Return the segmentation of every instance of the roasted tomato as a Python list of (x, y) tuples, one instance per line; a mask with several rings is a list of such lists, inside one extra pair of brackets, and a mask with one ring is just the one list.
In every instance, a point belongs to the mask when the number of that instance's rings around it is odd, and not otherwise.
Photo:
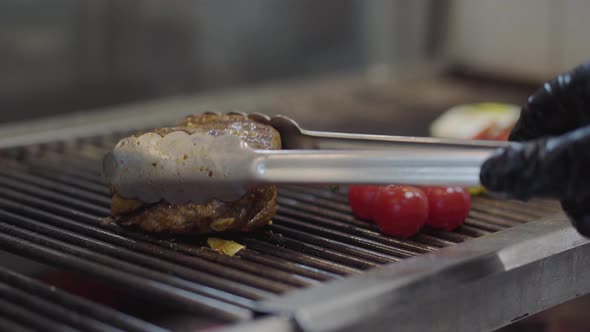
[(423, 190), (427, 197), (429, 204), (429, 212), (427, 224), (434, 228), (448, 230), (452, 230), (463, 224), (469, 213), (471, 206), (471, 197), (469, 190), (459, 187), (424, 187)]
[(492, 140), (492, 138), (494, 135), (494, 131), (496, 128), (495, 124), (492, 124), (486, 127), (473, 137), (474, 140)]
[(496, 135), (494, 139), (500, 141), (507, 141), (511, 132), (514, 127), (515, 126), (511, 126), (505, 128), (500, 132)]
[(370, 185), (355, 185), (349, 187), (348, 196), (350, 206), (354, 214), (359, 218), (367, 220), (371, 220), (373, 215), (373, 202), (376, 194), (379, 188), (378, 186)]
[(495, 124), (491, 124), (491, 125), (485, 128), (472, 138), (478, 140), (489, 140), (504, 141), (508, 140), (509, 135), (512, 130), (514, 126), (510, 126), (503, 128), (499, 127)]
[(375, 197), (373, 207), (373, 219), (380, 228), (383, 233), (394, 236), (404, 238), (410, 237), (418, 233), (420, 229), (424, 226), (428, 216), (428, 203), (426, 195), (421, 189), (409, 186), (395, 186), (394, 185), (380, 187)]

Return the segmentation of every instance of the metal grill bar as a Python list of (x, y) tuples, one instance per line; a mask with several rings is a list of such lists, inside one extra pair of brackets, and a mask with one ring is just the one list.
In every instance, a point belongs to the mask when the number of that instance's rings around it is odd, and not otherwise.
[(288, 239), (290, 238), (299, 241), (302, 243), (311, 243), (340, 253), (349, 255), (351, 257), (357, 257), (369, 262), (373, 262), (383, 264), (399, 261), (399, 258), (392, 256), (372, 251), (359, 247), (357, 247), (320, 236), (289, 228), (282, 225), (276, 225), (276, 224), (269, 227), (281, 235), (280, 239), (274, 240), (275, 237), (269, 237), (269, 241), (279, 244), (283, 244), (283, 239)]
[(41, 313), (45, 315), (70, 326), (70, 328), (77, 328), (89, 331), (114, 331), (119, 330), (88, 317), (81, 318), (82, 316), (74, 312), (55, 305), (36, 296), (20, 291), (0, 282), (0, 294), (2, 294), (3, 298), (9, 300), (18, 305), (21, 305), (28, 308), (32, 311), (37, 313)]
[(359, 270), (338, 264), (313, 256), (304, 254), (290, 249), (274, 246), (270, 244), (253, 239), (243, 238), (240, 241), (244, 243), (253, 250), (271, 252), (273, 255), (298, 262), (305, 265), (341, 275), (356, 274), (360, 272)]
[(109, 213), (109, 209), (86, 202), (76, 198), (68, 197), (62, 194), (51, 191), (8, 178), (6, 178), (0, 175), (0, 185), (25, 193), (29, 194), (33, 193), (37, 196), (43, 199), (54, 203), (63, 204), (64, 202), (68, 202), (69, 206), (94, 215), (104, 215)]
[[(307, 221), (315, 225), (317, 224), (328, 227), (340, 230), (344, 232), (366, 237), (392, 246), (402, 255), (411, 256), (420, 253), (432, 252), (441, 247), (451, 244), (441, 239), (429, 239), (426, 244), (409, 240), (405, 241), (393, 238), (385, 237), (381, 235), (376, 225), (354, 219), (351, 214), (337, 213), (331, 211), (327, 213), (320, 211), (317, 206), (313, 206), (305, 203), (301, 204), (296, 201), (290, 201), (289, 207), (281, 206), (279, 210), (281, 214), (292, 217), (296, 217), (298, 220)], [(417, 237), (413, 240), (424, 240), (424, 238)], [(278, 201), (284, 204), (285, 200), (281, 199)]]
[(9, 319), (33, 329), (40, 331), (59, 332), (63, 331), (70, 332), (74, 332), (74, 329), (66, 325), (52, 319), (43, 316), (31, 310), (26, 309), (20, 306), (0, 298), (0, 312)]
[(17, 170), (8, 168), (10, 166), (6, 164), (7, 168), (0, 169), (0, 174), (8, 178), (17, 179), (18, 181), (45, 189), (51, 190), (68, 196), (82, 199), (87, 202), (91, 202), (102, 207), (109, 208), (111, 203), (109, 198), (102, 195), (97, 195), (85, 190), (76, 189), (75, 187), (62, 184), (56, 181), (47, 180), (34, 174), (28, 174), (22, 173)]
[[(365, 233), (360, 236), (339, 231), (326, 227), (316, 225), (311, 223), (306, 223), (290, 217), (279, 215), (275, 219), (283, 225), (288, 226), (311, 233), (320, 235), (346, 243), (348, 243), (366, 248), (378, 252), (384, 253), (396, 257), (405, 258), (414, 256), (418, 253), (416, 253), (399, 248), (391, 247), (385, 244), (380, 243), (380, 241), (376, 241), (370, 231), (362, 232), (363, 230), (355, 233)], [(358, 229), (351, 229), (354, 231), (358, 231)], [(362, 237), (362, 235), (367, 235), (367, 237)]]
[[(207, 261), (192, 258), (188, 259), (173, 252), (166, 250), (140, 242), (129, 240), (129, 237), (159, 244), (166, 245), (170, 243), (169, 241), (157, 240), (144, 235), (116, 227), (112, 227), (102, 224), (122, 235), (126, 237), (117, 236), (98, 228), (86, 227), (55, 215), (49, 215), (40, 210), (36, 210), (28, 206), (21, 206), (20, 208), (37, 217), (42, 216), (58, 226), (74, 230), (95, 237), (101, 238), (117, 244), (125, 246), (133, 250), (139, 250), (152, 255), (160, 256), (168, 260), (177, 261), (196, 269), (206, 270), (219, 275), (218, 267), (210, 265)], [(295, 286), (306, 286), (314, 283), (313, 281), (305, 278), (299, 278), (283, 272), (267, 269), (264, 265), (256, 264), (245, 264), (241, 261), (233, 260), (198, 247), (197, 250), (187, 250), (191, 253), (197, 256), (204, 256), (210, 260), (219, 262), (240, 269), (240, 270), (264, 276), (269, 278), (286, 282)], [(10, 207), (15, 208), (16, 203), (11, 203), (8, 201), (0, 199), (0, 206)], [(69, 199), (65, 198), (59, 202), (65, 205)], [(96, 219), (94, 224), (101, 225), (100, 221)], [(19, 186), (14, 186), (18, 189), (23, 189)]]
[(0, 327), (3, 331), (22, 332), (33, 332), (35, 331), (18, 323), (5, 317), (0, 317)]
[[(50, 219), (52, 223), (57, 224), (62, 227), (72, 228), (79, 232), (91, 233), (91, 236), (100, 237), (118, 245), (129, 247), (135, 251), (139, 250), (147, 253), (151, 255), (160, 256), (168, 260), (178, 261), (198, 270), (208, 271), (216, 275), (212, 282), (216, 280), (219, 275), (238, 280), (243, 283), (247, 283), (251, 282), (260, 288), (265, 288), (275, 292), (282, 292), (290, 288), (286, 285), (250, 278), (245, 273), (235, 274), (231, 269), (226, 273), (222, 266), (214, 265), (204, 260), (195, 258), (187, 259), (174, 252), (168, 251), (139, 242), (129, 240), (128, 238), (132, 237), (146, 239), (147, 237), (127, 231), (121, 230), (129, 237), (121, 237), (104, 231), (87, 227), (81, 227), (81, 225), (67, 220), (54, 215), (49, 215), (40, 211), (27, 206), (22, 206), (19, 208), (38, 217), (43, 216)], [(207, 257), (214, 260), (221, 261), (250, 272), (276, 279), (284, 277), (280, 279), (296, 286), (304, 286), (314, 283), (308, 279), (298, 278), (280, 271), (271, 271), (255, 264), (250, 264), (246, 265), (239, 261), (229, 259), (212, 252), (205, 251), (199, 248), (197, 254)], [(14, 209), (19, 207), (16, 203), (0, 199), (0, 206)], [(86, 242), (91, 240), (87, 239), (80, 239), (82, 245), (86, 245)], [(159, 268), (168, 271), (172, 269), (165, 265)], [(113, 256), (122, 254), (116, 249), (112, 249), (114, 251)], [(159, 240), (154, 242), (161, 243), (166, 241)], [(23, 197), (17, 194), (16, 197)]]
[[(124, 234), (128, 236), (139, 237), (145, 239), (149, 237), (142, 236), (138, 234), (134, 234), (130, 232), (127, 232), (123, 231)], [(300, 286), (302, 285), (302, 282), (296, 280), (292, 282)], [(277, 274), (281, 276), (281, 273), (276, 271), (272, 273), (276, 278)], [(170, 242), (164, 241), (156, 241), (154, 242), (163, 243), (168, 243)], [(24, 199), (28, 199), (29, 201), (34, 200), (33, 198), (29, 197), (28, 198), (24, 198)], [(201, 264), (196, 264), (195, 267), (199, 267), (202, 268)], [(41, 204), (41, 205), (45, 204), (43, 202), (35, 201), (35, 202)], [(233, 260), (230, 262), (236, 263), (240, 263)], [(194, 254), (194, 250), (189, 250), (190, 252)], [(27, 207), (23, 207), (27, 210), (31, 209)], [(256, 266), (250, 266), (250, 268), (256, 268)], [(96, 224), (98, 220), (95, 219), (94, 222)], [(20, 200), (23, 200), (22, 196), (20, 196)], [(215, 254), (214, 255), (218, 257), (220, 256), (216, 254)], [(260, 269), (256, 272), (260, 273)], [(199, 247), (199, 251), (203, 251), (200, 249)], [(209, 257), (213, 256), (209, 254)], [(19, 196), (18, 193), (17, 196)], [(14, 197), (14, 192), (13, 195)], [(138, 248), (133, 248), (136, 249)], [(214, 270), (217, 271), (219, 270)]]
[[(148, 275), (148, 270), (139, 268), (139, 266), (144, 266), (153, 270), (175, 275), (187, 280), (199, 283), (206, 283), (231, 292), (250, 299), (259, 299), (269, 294), (263, 291), (259, 291), (249, 287), (243, 287), (237, 283), (233, 288), (231, 283), (221, 284), (218, 279), (194, 270), (188, 269), (127, 250), (122, 247), (117, 247), (86, 237), (79, 236), (74, 233), (63, 231), (58, 228), (47, 226), (29, 219), (25, 218), (6, 212), (0, 211), (0, 219), (6, 221), (16, 227), (28, 229), (45, 235), (55, 239), (76, 245), (75, 250), (72, 246), (71, 252), (81, 257), (89, 259), (122, 270), (129, 270), (129, 272)], [(275, 285), (257, 285), (261, 288), (268, 288), (268, 291), (281, 292), (289, 288), (280, 284)], [(134, 265), (124, 266), (118, 261), (112, 260), (111, 257), (121, 258), (124, 262), (132, 262), (138, 266), (136, 270)], [(159, 274), (156, 273), (152, 275), (161, 281), (165, 281), (168, 278), (158, 278)], [(84, 248), (92, 251), (89, 252), (76, 249)], [(104, 253), (106, 257), (96, 254), (96, 252)], [(252, 281), (245, 277), (244, 282)], [(61, 248), (66, 251), (69, 247)], [(0, 230), (4, 226), (0, 223)], [(54, 246), (59, 246), (56, 241)], [(206, 264), (206, 262), (201, 262), (201, 264)], [(194, 290), (192, 286), (188, 288)], [(47, 242), (52, 244), (55, 242)]]
[(41, 166), (37, 167), (39, 168), (35, 168), (35, 173), (45, 178), (53, 179), (63, 184), (70, 185), (76, 188), (80, 189), (96, 194), (104, 196), (108, 195), (108, 191), (105, 186), (79, 179), (75, 177), (70, 174), (66, 174), (62, 173), (58, 170), (52, 170), (44, 168)]
[[(177, 255), (170, 255), (166, 256), (167, 251), (156, 248), (152, 248), (146, 249), (141, 243), (133, 242), (126, 238), (115, 235), (104, 231), (89, 227), (84, 227), (62, 218), (55, 216), (27, 207), (20, 206), (16, 203), (1, 199), (0, 200), (0, 206), (6, 209), (12, 209), (20, 210), (19, 207), (25, 208), (26, 213), (31, 213), (35, 216), (43, 218), (50, 217), (55, 224), (65, 226), (64, 228), (72, 228), (84, 233), (90, 232), (97, 236), (109, 238), (112, 241), (117, 244), (121, 244), (126, 243), (132, 245), (132, 248), (137, 249), (143, 249), (149, 252), (160, 255), (164, 258)], [(58, 234), (68, 234), (57, 228), (52, 228), (17, 215), (12, 214), (4, 211), (0, 211), (0, 215), (4, 217), (7, 222), (11, 222), (15, 225), (23, 227), (30, 225), (32, 229), (37, 229), (37, 227), (41, 227), (41, 231), (45, 231), (49, 234), (53, 234), (57, 229)], [(79, 237), (83, 244), (86, 239)], [(86, 238), (90, 241), (94, 241), (88, 238)], [(197, 267), (199, 264), (195, 264)]]
[[(97, 264), (76, 256), (67, 252), (71, 248), (66, 245), (61, 246), (43, 236), (36, 236), (30, 232), (20, 231), (16, 228), (0, 225), (0, 246), (4, 250), (43, 262), (50, 262), (62, 267), (85, 273), (89, 273), (114, 284), (124, 285), (128, 289), (135, 292), (139, 295), (146, 291), (157, 298), (159, 302), (167, 304), (183, 310), (212, 315), (224, 319), (233, 320), (246, 319), (251, 317), (250, 311), (228, 303), (219, 301), (213, 297), (206, 297), (197, 293), (201, 287), (188, 287), (190, 291), (170, 286), (153, 280), (155, 274), (147, 272), (141, 277), (112, 268), (106, 268), (101, 264)], [(42, 243), (38, 244), (20, 238), (27, 237)], [(161, 276), (173, 285), (174, 280), (165, 276)], [(17, 237), (5, 234), (9, 232), (17, 234)], [(183, 283), (179, 279), (178, 284)]]
[(549, 201), (533, 201), (525, 203), (518, 201), (514, 201), (494, 200), (488, 197), (483, 196), (473, 203), (473, 208), (495, 213), (498, 211), (512, 211), (517, 214), (522, 214), (538, 218), (560, 211), (560, 207), (557, 202)]
[[(123, 234), (127, 237), (143, 240), (150, 243), (158, 244), (162, 246), (169, 247), (177, 251), (163, 251), (159, 249), (159, 254), (164, 253), (169, 253), (167, 259), (181, 263), (193, 268), (206, 270), (210, 266), (210, 273), (214, 273), (222, 276), (224, 273), (218, 273), (221, 266), (226, 266), (234, 268), (237, 270), (271, 280), (279, 281), (288, 285), (301, 287), (316, 284), (318, 283), (312, 279), (323, 279), (312, 274), (299, 273), (299, 270), (293, 270), (288, 273), (268, 267), (267, 264), (249, 263), (219, 254), (207, 248), (201, 246), (178, 243), (172, 243), (165, 240), (161, 240), (116, 227), (117, 233)], [(194, 257), (179, 256), (177, 252), (181, 252), (186, 253)], [(217, 265), (212, 265), (206, 261), (217, 263)], [(242, 274), (234, 276), (241, 279)], [(156, 247), (150, 247), (150, 252)], [(238, 254), (243, 257), (243, 251)], [(276, 290), (280, 292), (288, 289)], [(283, 284), (280, 288), (286, 288)], [(289, 269), (283, 268), (286, 272)]]
[(238, 253), (238, 257), (252, 262), (256, 262), (276, 269), (280, 271), (284, 271), (299, 275), (305, 276), (320, 281), (327, 281), (338, 276), (332, 273), (296, 263), (289, 260), (281, 259), (280, 257), (272, 256), (263, 252), (251, 250), (247, 248)]
[[(37, 313), (44, 313), (45, 308), (58, 308), (68, 311), (67, 315), (71, 315), (75, 314), (74, 319), (68, 322), (71, 326), (87, 328), (85, 319), (91, 319), (92, 322), (103, 331), (110, 329), (118, 329), (128, 331), (164, 331), (153, 325), (103, 306), (70, 294), (32, 279), (8, 270), (4, 268), (0, 268), (0, 282), (2, 286), (0, 293), (4, 294), (3, 290), (10, 292), (18, 292), (18, 297), (25, 298), (26, 301), (38, 301), (43, 300), (44, 304), (34, 307)], [(52, 312), (48, 312), (52, 317), (56, 318), (59, 316)], [(6, 294), (2, 298), (9, 298)]]

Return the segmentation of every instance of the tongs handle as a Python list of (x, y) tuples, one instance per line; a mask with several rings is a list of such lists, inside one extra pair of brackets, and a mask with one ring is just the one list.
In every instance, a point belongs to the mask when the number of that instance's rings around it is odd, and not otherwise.
[(257, 151), (255, 175), (260, 182), (283, 183), (291, 181), (297, 183), (390, 183), (424, 185), (450, 185), (479, 186), (479, 173), (481, 165), (498, 148), (508, 146), (508, 142), (467, 140), (418, 137), (357, 134), (315, 131), (303, 129), (294, 120), (282, 115), (269, 117), (262, 114), (249, 114), (252, 118), (271, 125), (280, 132), (284, 151), (278, 152)]
[(254, 182), (265, 183), (350, 184), (393, 184), (432, 185), (478, 186), (480, 167), (493, 151), (489, 149), (473, 150), (459, 149), (450, 153), (445, 149), (438, 150), (432, 149), (427, 152), (423, 151), (419, 153), (382, 150), (357, 151), (351, 150), (342, 150), (310, 151), (312, 150), (255, 151), (256, 157), (248, 175), (244, 176)]
[(423, 137), (380, 135), (355, 134), (331, 132), (310, 131), (306, 131), (308, 143), (312, 145), (310, 148), (324, 150), (357, 149), (393, 149), (403, 151), (410, 151), (421, 152), (425, 150), (435, 149), (466, 150), (481, 150), (483, 149), (492, 150), (509, 145), (511, 143), (499, 141), (466, 140)]
[(202, 203), (215, 199), (226, 201), (239, 200), (253, 185), (266, 184), (396, 184), (479, 186), (479, 175), (481, 164), (496, 150), (488, 147), (466, 149), (462, 147), (439, 148), (439, 145), (424, 145), (420, 151), (394, 149), (370, 150), (254, 150), (236, 136), (231, 135), (213, 136), (206, 133), (187, 133), (179, 130), (163, 136), (156, 133), (150, 133), (129, 137), (119, 142), (111, 154), (106, 157), (103, 164), (104, 173), (113, 190), (125, 197), (152, 203), (162, 200), (172, 203), (197, 202)]
[(281, 115), (270, 117), (259, 114), (251, 114), (253, 118), (270, 124), (280, 132), (282, 140), (283, 149), (308, 150), (308, 149), (319, 150), (389, 150), (413, 152), (417, 153), (430, 150), (434, 148), (439, 149), (480, 150), (484, 149), (492, 150), (509, 145), (509, 142), (495, 141), (467, 140), (439, 138), (402, 136), (358, 134), (307, 130), (300, 127), (296, 121)]

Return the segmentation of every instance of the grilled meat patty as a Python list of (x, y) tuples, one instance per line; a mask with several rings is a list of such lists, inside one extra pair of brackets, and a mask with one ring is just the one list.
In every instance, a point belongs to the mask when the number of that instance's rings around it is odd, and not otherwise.
[[(205, 234), (226, 231), (249, 231), (258, 227), (268, 224), (274, 216), (276, 209), (277, 190), (275, 186), (263, 185), (251, 189), (237, 201), (226, 202), (213, 200), (205, 204), (172, 204), (165, 202), (161, 202), (154, 204), (145, 204), (137, 200), (127, 199), (112, 191), (112, 214), (116, 221), (124, 225), (135, 225), (146, 231), (155, 232), (180, 233), (198, 233)], [(204, 114), (187, 117), (177, 128), (158, 129), (153, 131), (163, 136), (172, 131), (182, 130), (189, 133), (200, 132), (215, 136), (224, 135), (236, 135), (255, 149), (281, 149), (280, 134), (272, 127), (252, 120), (242, 115), (228, 115)]]

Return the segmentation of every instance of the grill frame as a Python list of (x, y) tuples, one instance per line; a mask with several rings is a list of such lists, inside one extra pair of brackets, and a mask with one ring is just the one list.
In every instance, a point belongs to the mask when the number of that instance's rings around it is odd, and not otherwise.
[[(271, 314), (270, 316), (228, 328), (227, 330), (286, 331), (295, 330), (324, 331), (368, 328), (375, 331), (389, 330), (394, 322), (399, 330), (423, 330), (437, 326), (441, 330), (465, 331), (494, 329), (582, 294), (590, 292), (590, 272), (588, 240), (582, 238), (570, 227), (563, 214), (557, 213), (545, 219), (507, 225), (512, 227), (503, 230), (502, 220), (496, 220), (497, 226), (502, 231), (398, 262), (390, 251), (386, 256), (372, 258), (392, 261), (379, 269), (329, 281), (283, 295), (270, 297), (264, 302), (255, 304), (252, 308), (255, 312)], [(149, 105), (138, 105), (127, 111), (78, 116), (80, 124), (72, 124), (58, 131), (54, 128), (28, 133), (36, 126), (24, 124), (22, 134), (14, 134), (16, 129), (10, 131), (11, 137), (0, 138), (4, 156), (23, 157), (5, 149), (39, 143), (58, 153), (72, 144), (71, 138), (79, 138), (75, 144), (84, 144), (85, 153), (92, 154), (92, 143), (100, 144), (101, 139), (93, 139), (94, 135), (132, 128), (155, 126), (194, 112), (194, 105), (223, 111), (252, 96), (252, 90), (220, 103), (221, 97), (176, 99)], [(88, 178), (86, 184), (97, 192), (86, 192), (84, 198), (92, 200), (101, 193), (101, 185)], [(307, 236), (307, 240), (322, 241), (321, 237), (314, 238), (308, 232), (296, 233), (297, 228), (291, 228), (290, 237)], [(68, 170), (81, 179), (87, 176), (82, 158), (80, 170)], [(520, 299), (503, 299), (493, 294), (519, 294)], [(253, 255), (244, 257), (250, 261), (272, 258)], [(369, 235), (372, 229), (362, 227), (354, 231)], [(283, 204), (293, 197), (293, 191), (282, 196)], [(450, 296), (454, 306), (439, 302)], [(163, 243), (154, 243), (172, 250), (180, 249)], [(325, 252), (334, 259), (343, 252)], [(468, 318), (448, 320), (447, 317), (464, 317), (468, 311)], [(253, 105), (259, 112), (268, 109), (259, 105)], [(255, 248), (258, 243), (254, 239), (247, 245)], [(105, 225), (104, 230), (120, 235)], [(57, 140), (66, 140), (58, 144), (46, 144)], [(306, 250), (318, 250), (312, 243)], [(310, 278), (322, 278), (310, 271)], [(486, 232), (479, 225), (474, 224), (480, 232)], [(63, 124), (64, 120), (57, 119), (55, 125)], [(295, 118), (306, 115), (286, 114)], [(348, 263), (352, 262), (348, 256), (342, 256)], [(491, 316), (489, 309), (499, 312)], [(160, 113), (161, 108), (173, 111)], [(180, 248), (191, 252), (195, 248)], [(296, 214), (298, 210), (292, 209), (289, 213)], [(282, 230), (280, 225), (274, 225), (275, 229)], [(62, 190), (76, 190), (66, 186)], [(308, 91), (314, 91), (313, 87), (307, 86)], [(263, 93), (276, 93), (274, 89)], [(441, 288), (451, 290), (442, 293)], [(273, 262), (280, 263), (275, 256)], [(77, 202), (82, 208), (84, 202)]]
[(315, 289), (298, 290), (286, 296), (269, 301), (264, 304), (279, 311), (276, 316), (222, 329), (225, 332), (273, 331), (390, 331), (394, 325), (396, 331), (423, 331), (435, 329), (442, 331), (492, 331), (554, 306), (590, 292), (590, 242), (578, 234), (568, 223), (565, 216), (557, 214), (550, 218), (526, 223), (483, 238), (442, 249), (438, 252), (399, 262), (363, 275), (329, 282)]
[(375, 331), (387, 331), (393, 326), (400, 331), (411, 331), (432, 329), (454, 331), (493, 330), (556, 305), (590, 292), (590, 241), (582, 237), (572, 228), (564, 215), (560, 213), (545, 219), (529, 222), (503, 231), (427, 254), (369, 271), (363, 275), (332, 281), (314, 289), (302, 289), (263, 303), (268, 307), (291, 317), (291, 321), (284, 320), (283, 324), (292, 325), (304, 331), (354, 331), (368, 329)]

